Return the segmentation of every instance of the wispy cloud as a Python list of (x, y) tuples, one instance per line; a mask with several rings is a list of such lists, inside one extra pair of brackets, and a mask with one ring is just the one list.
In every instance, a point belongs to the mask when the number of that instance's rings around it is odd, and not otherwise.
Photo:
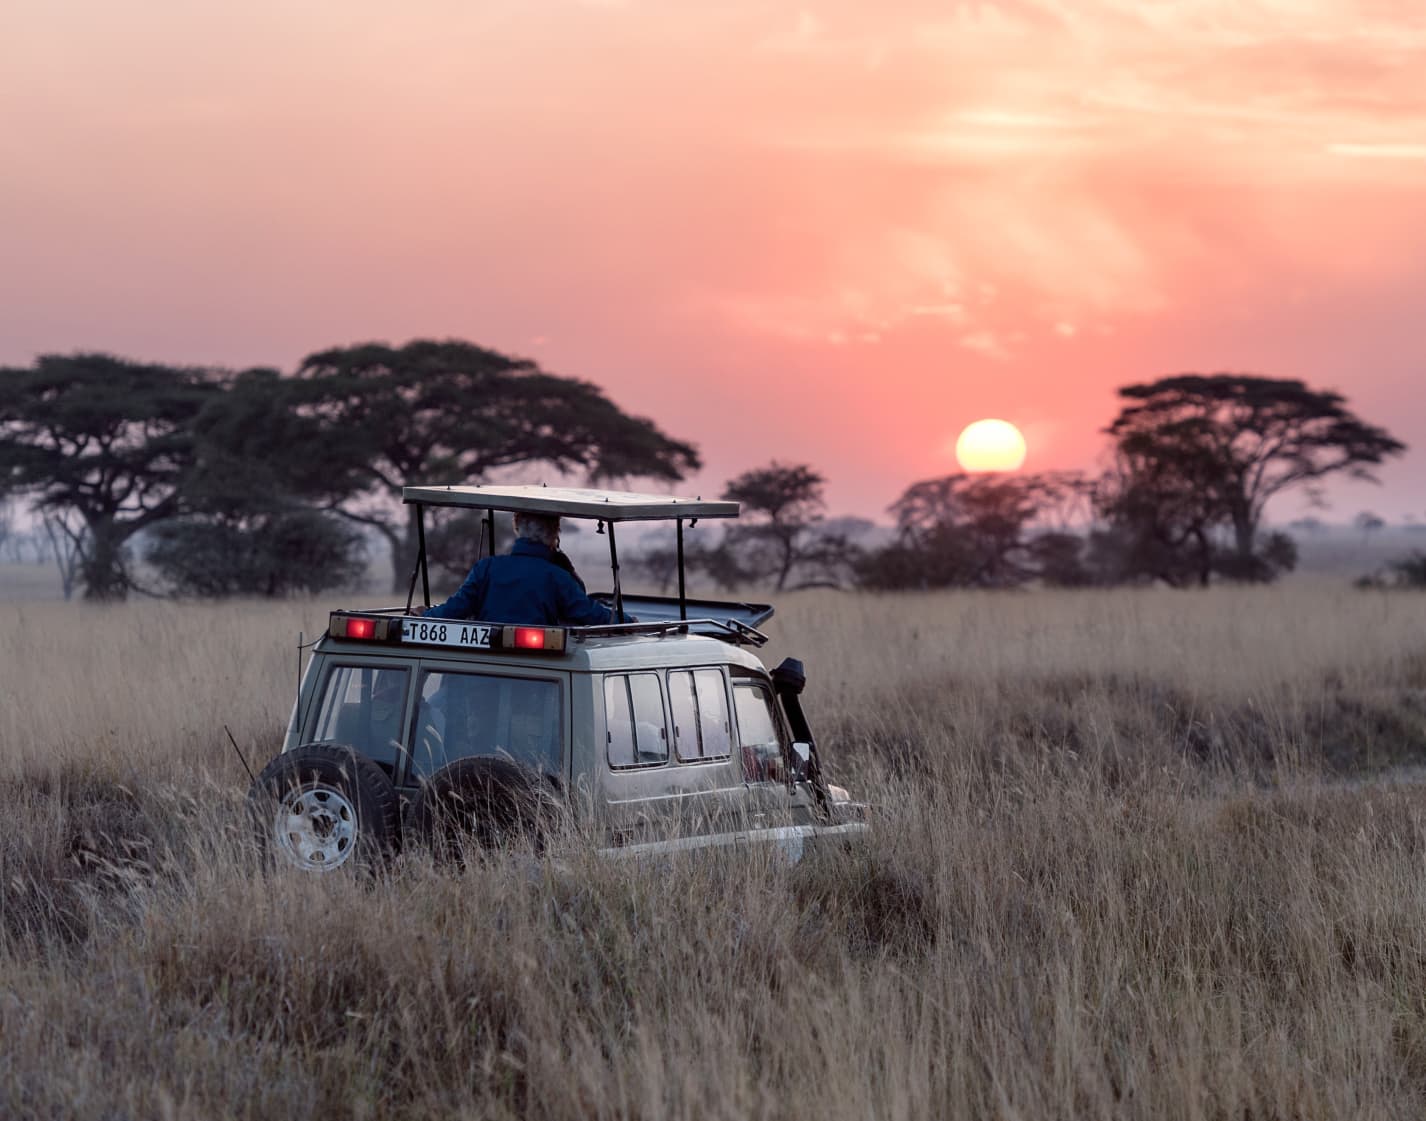
[[(1426, 7), (1387, 0), (1180, 0), (1168, 5), (1125, 0), (1042, 0), (949, 4), (909, 0), (872, 20), (854, 0), (823, 0), (815, 8), (791, 8), (764, 43), (787, 51), (772, 81), (798, 95), (757, 119), (751, 133), (763, 144), (797, 155), (803, 179), (819, 198), (818, 214), (797, 215), (808, 239), (825, 238), (828, 251), (796, 277), (796, 300), (775, 284), (763, 293), (785, 328), (792, 305), (808, 316), (807, 337), (843, 329), (849, 337), (871, 320), (881, 333), (916, 323), (943, 322), (961, 344), (1003, 357), (1014, 333), (1067, 337), (1062, 325), (1164, 313), (1227, 261), (1240, 284), (1246, 260), (1286, 259), (1294, 267), (1341, 268), (1346, 256), (1283, 225), (1315, 222), (1303, 210), (1350, 188), (1352, 162), (1395, 163), (1403, 175), (1426, 159), (1426, 97)], [(886, 60), (885, 77), (854, 79), (851, 67), (873, 50)], [(1006, 295), (988, 303), (963, 298), (979, 282), (994, 284)], [(838, 297), (852, 281), (867, 294), (855, 309)], [(927, 307), (955, 307), (952, 316), (927, 316)], [(1363, 167), (1362, 187), (1381, 188)]]
[(958, 341), (961, 347), (996, 361), (1003, 362), (1009, 361), (1012, 355), (1011, 347), (1006, 340), (989, 330), (980, 330), (961, 336)]
[(1401, 160), (1426, 160), (1426, 143), (1334, 143), (1328, 145), (1327, 150), (1334, 155), (1352, 158)]

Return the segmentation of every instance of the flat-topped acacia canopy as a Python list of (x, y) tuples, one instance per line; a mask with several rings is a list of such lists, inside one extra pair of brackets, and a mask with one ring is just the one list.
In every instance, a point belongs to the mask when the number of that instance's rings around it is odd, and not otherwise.
[(737, 518), (740, 503), (620, 491), (527, 485), (445, 486), (409, 486), (403, 488), (403, 501), (408, 504), (453, 507), (490, 511), (534, 513), (563, 517), (593, 519), (609, 522), (631, 521), (688, 520), (710, 518)]

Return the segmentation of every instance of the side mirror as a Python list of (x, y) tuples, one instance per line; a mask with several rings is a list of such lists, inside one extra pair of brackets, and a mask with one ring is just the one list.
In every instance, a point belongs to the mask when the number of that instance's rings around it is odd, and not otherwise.
[(811, 745), (805, 742), (793, 742), (792, 751), (795, 769), (795, 777), (799, 780), (806, 780), (808, 769), (811, 759)]
[(800, 695), (806, 683), (806, 676), (803, 664), (800, 660), (788, 657), (770, 673), (775, 689), (780, 694)]

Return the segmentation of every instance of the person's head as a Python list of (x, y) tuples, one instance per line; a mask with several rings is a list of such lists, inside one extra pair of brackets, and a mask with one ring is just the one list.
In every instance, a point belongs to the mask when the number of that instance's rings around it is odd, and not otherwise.
[(558, 549), (560, 534), (560, 519), (556, 516), (528, 513), (515, 513), (514, 518), (514, 525), (517, 536), (538, 542), (552, 549)]

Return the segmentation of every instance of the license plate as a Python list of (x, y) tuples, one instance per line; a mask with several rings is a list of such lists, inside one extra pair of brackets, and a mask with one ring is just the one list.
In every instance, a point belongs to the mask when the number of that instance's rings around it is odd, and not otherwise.
[(403, 621), (402, 638), (404, 642), (482, 649), (491, 648), (494, 628), (488, 625), (450, 621), (428, 620), (421, 618), (408, 618)]

